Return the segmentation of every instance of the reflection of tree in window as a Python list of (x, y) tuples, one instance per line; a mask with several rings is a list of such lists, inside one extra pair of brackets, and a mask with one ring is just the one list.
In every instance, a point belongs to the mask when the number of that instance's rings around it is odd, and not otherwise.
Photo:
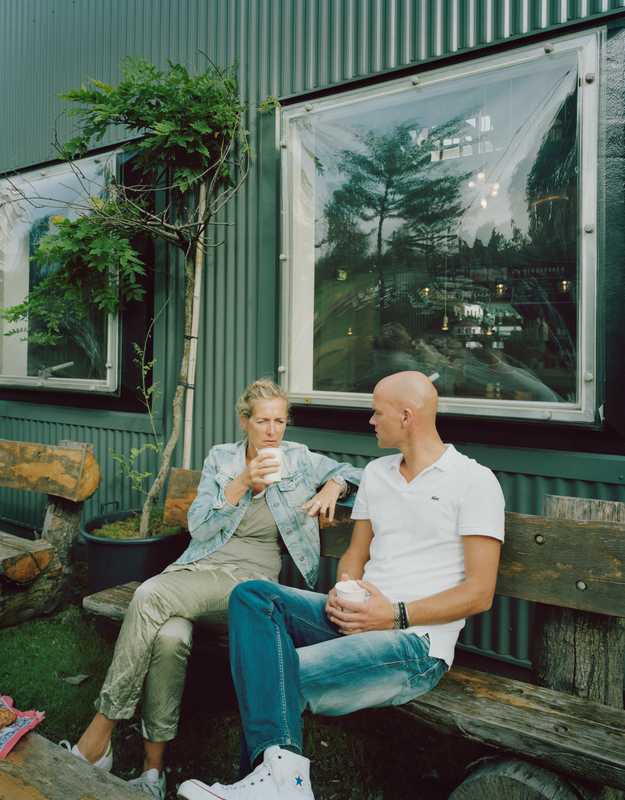
[[(432, 145), (427, 136), (414, 140), (414, 124), (403, 124), (386, 134), (377, 134), (372, 131), (355, 135), (360, 149), (343, 149), (337, 156), (337, 169), (345, 178), (326, 203), (324, 213), (326, 237), (316, 245), (325, 251), (316, 261), (316, 309), (323, 308), (323, 315), (316, 315), (315, 336), (315, 388), (332, 388), (337, 378), (345, 381), (345, 374), (336, 375), (337, 344), (344, 348), (346, 330), (352, 331), (352, 325), (336, 327), (337, 315), (357, 310), (347, 295), (356, 288), (353, 279), (359, 275), (363, 276), (358, 285), (361, 305), (368, 300), (370, 319), (369, 335), (391, 321), (401, 323), (406, 313), (415, 317), (408, 296), (415, 279), (411, 277), (409, 287), (402, 286), (401, 272), (409, 269), (414, 274), (416, 254), (423, 253), (427, 272), (432, 252), (439, 244), (442, 232), (461, 214), (460, 187), (467, 175), (456, 175), (446, 172), (432, 174)], [(352, 276), (352, 283), (341, 291), (324, 283), (337, 277), (339, 269), (342, 281)], [(458, 127), (456, 120), (438, 131), (439, 136)], [(354, 371), (359, 381), (369, 368), (361, 364)], [(363, 340), (356, 338), (353, 345), (362, 354)], [(365, 273), (375, 274), (374, 286)], [(375, 346), (375, 342), (367, 341), (367, 349)], [(363, 299), (362, 292), (366, 283), (367, 291)]]
[[(38, 342), (36, 334), (42, 328), (35, 315), (29, 321), (29, 338), (27, 368), (27, 375), (38, 375), (42, 370), (61, 364), (69, 364), (55, 377), (73, 377), (99, 379), (105, 377), (106, 370), (103, 346), (106, 342), (105, 330), (106, 326), (106, 315), (94, 308), (90, 309), (88, 319), (78, 318), (72, 305), (68, 303), (59, 326), (60, 340), (53, 346)], [(50, 233), (55, 221), (55, 215), (48, 214), (36, 220), (31, 226), (28, 234), (30, 259), (29, 274), (29, 291), (31, 291), (47, 277), (55, 272), (57, 265), (41, 261), (35, 256), (39, 244), (43, 237)]]

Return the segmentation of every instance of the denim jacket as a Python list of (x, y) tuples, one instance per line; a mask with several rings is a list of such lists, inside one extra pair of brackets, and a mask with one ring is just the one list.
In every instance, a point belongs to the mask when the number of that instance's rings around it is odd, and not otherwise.
[[(318, 518), (307, 515), (301, 508), (302, 504), (312, 497), (327, 480), (337, 475), (358, 486), (363, 470), (311, 451), (303, 444), (283, 441), (280, 446), (283, 452), (282, 480), (268, 486), (266, 492), (267, 503), (288, 551), (309, 587), (313, 587), (317, 581), (320, 553)], [(224, 487), (245, 468), (246, 441), (213, 446), (205, 460), (197, 495), (188, 512), (188, 526), (192, 541), (176, 563), (187, 564), (205, 557), (221, 548), (231, 537), (239, 525), (251, 502), (252, 493), (249, 489), (236, 506), (225, 498)]]

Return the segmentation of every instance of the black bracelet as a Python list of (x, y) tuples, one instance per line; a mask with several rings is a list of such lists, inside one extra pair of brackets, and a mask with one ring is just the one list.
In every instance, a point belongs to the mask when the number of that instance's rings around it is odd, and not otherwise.
[(408, 618), (405, 603), (400, 600), (398, 604), (399, 608), (400, 616), (401, 620), (400, 625), (401, 629), (405, 629), (409, 627)]

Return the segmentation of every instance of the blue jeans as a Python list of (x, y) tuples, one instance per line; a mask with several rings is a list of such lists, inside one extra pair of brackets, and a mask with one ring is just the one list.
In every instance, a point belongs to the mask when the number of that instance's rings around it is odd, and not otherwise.
[(229, 603), (229, 630), (231, 670), (238, 700), (244, 736), (242, 755), (249, 759), (242, 767), (242, 773), (271, 745), (281, 745), (302, 752), (302, 712), (306, 707), (315, 713), (338, 716), (365, 708), (402, 704), (432, 689), (447, 670), (444, 660), (429, 657), (429, 638), (399, 630), (377, 631), (345, 636), (327, 619), (325, 611), (326, 595), (283, 586), (267, 581), (255, 580), (239, 584), (232, 592)]

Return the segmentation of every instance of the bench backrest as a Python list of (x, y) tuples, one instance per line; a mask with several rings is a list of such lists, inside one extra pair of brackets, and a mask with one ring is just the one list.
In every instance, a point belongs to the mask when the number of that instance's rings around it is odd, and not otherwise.
[[(618, 617), (625, 617), (625, 524), (599, 521), (582, 522), (506, 512), (506, 540), (503, 548), (496, 591), (499, 595)], [(196, 494), (200, 471), (172, 470), (165, 508), (165, 522), (185, 526), (187, 511)], [(324, 557), (339, 559), (348, 546), (351, 536), (351, 523), (348, 510), (341, 509), (333, 526), (325, 525), (321, 535), (321, 552)]]
[(88, 445), (64, 443), (54, 446), (5, 440), (0, 440), (0, 487), (39, 492), (63, 498), (78, 503), (90, 497), (98, 487), (100, 479), (100, 470), (92, 450)]

